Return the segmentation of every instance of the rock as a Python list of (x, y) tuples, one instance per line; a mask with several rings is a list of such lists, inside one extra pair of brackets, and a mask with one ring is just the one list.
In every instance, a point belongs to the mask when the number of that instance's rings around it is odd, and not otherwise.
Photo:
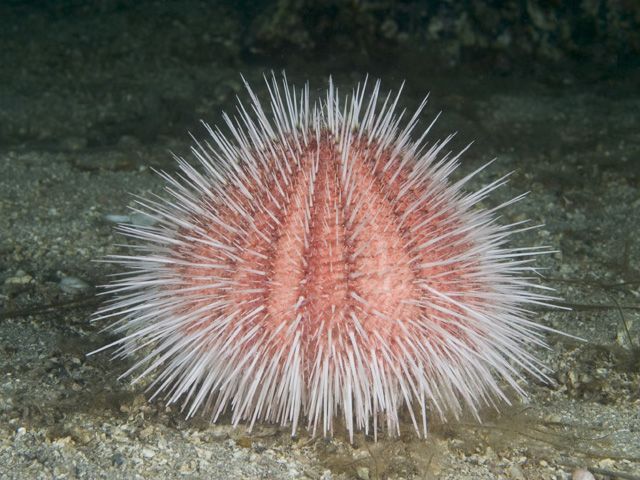
[(572, 480), (595, 480), (595, 478), (587, 469), (581, 468), (577, 468), (579, 469), (574, 470), (572, 474)]
[(369, 480), (369, 469), (366, 467), (358, 467), (356, 471), (357, 475), (357, 477), (361, 480)]

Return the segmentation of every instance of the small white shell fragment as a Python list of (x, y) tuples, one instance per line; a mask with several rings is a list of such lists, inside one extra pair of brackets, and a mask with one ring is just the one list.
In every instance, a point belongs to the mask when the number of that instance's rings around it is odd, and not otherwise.
[(91, 287), (87, 282), (77, 277), (69, 276), (65, 276), (59, 281), (59, 286), (62, 291), (69, 294), (73, 294), (81, 292), (87, 290)]

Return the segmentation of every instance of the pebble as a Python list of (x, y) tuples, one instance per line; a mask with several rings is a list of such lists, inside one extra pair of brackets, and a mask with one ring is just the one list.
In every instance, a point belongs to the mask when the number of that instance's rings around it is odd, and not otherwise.
[(581, 468), (577, 468), (572, 474), (572, 480), (595, 480), (595, 478), (591, 472), (590, 473), (587, 469)]
[(116, 453), (112, 456), (112, 464), (115, 466), (119, 466), (123, 465), (125, 461), (124, 457), (120, 452)]
[(615, 469), (615, 462), (613, 459), (609, 458), (603, 458), (605, 459), (601, 459), (598, 463), (599, 468), (609, 469)]
[(324, 470), (321, 477), (320, 476), (320, 480), (333, 480), (333, 476), (331, 471), (329, 469), (325, 469), (327, 470)]
[(145, 458), (152, 458), (157, 454), (151, 449), (146, 447), (142, 449), (142, 456)]
[(58, 285), (62, 291), (68, 294), (75, 294), (89, 290), (92, 286), (90, 284), (80, 278), (72, 276), (64, 276), (60, 281)]
[(360, 480), (369, 480), (369, 469), (366, 467), (358, 467), (356, 471), (357, 475)]
[(509, 477), (510, 478), (514, 480), (525, 480), (526, 478), (519, 465), (512, 465), (508, 468), (507, 472)]
[(14, 276), (9, 277), (4, 281), (5, 285), (25, 285), (30, 283), (33, 281), (33, 277), (22, 270), (18, 270)]

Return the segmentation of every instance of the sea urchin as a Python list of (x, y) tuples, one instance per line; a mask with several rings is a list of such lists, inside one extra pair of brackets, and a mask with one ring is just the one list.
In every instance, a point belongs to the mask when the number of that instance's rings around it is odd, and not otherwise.
[(470, 194), (462, 188), (477, 171), (453, 183), (449, 178), (460, 158), (443, 152), (451, 137), (429, 145), (424, 139), (430, 127), (416, 140), (410, 139), (426, 100), (406, 123), (396, 109), (399, 94), (381, 96), (379, 81), (369, 93), (365, 82), (343, 101), (330, 80), (325, 99), (312, 104), (307, 87), (299, 91), (274, 78), (266, 83), (272, 100), (269, 114), (249, 87), (250, 108), (239, 102), (237, 119), (224, 116), (229, 135), (205, 125), (211, 138), (192, 147), (197, 169), (180, 157), (177, 176), (162, 173), (170, 198), (139, 199), (139, 209), (155, 220), (155, 226), (120, 225), (118, 230), (137, 241), (130, 255), (111, 255), (108, 260), (129, 269), (106, 288), (116, 296), (95, 315), (99, 319), (121, 317), (110, 327), (124, 336), (106, 347), (118, 346), (116, 356), (145, 351), (125, 375), (138, 371), (137, 379), (156, 372), (150, 388), (183, 405), (189, 416), (204, 408), (214, 421), (230, 406), (233, 424), (265, 420), (290, 425), (293, 433), (304, 416), (312, 432), (332, 433), (334, 417), (341, 415), (351, 438), (355, 429), (377, 432), (380, 418), (391, 435), (400, 433), (398, 413), (405, 405), (417, 433), (427, 435), (427, 410), (457, 416), (465, 405), (476, 415), (480, 405), (508, 399), (503, 390), (506, 384), (522, 396), (526, 395), (518, 382), (524, 372), (544, 378), (540, 363), (526, 350), (529, 344), (543, 345), (542, 326), (530, 321), (529, 305), (547, 302), (550, 297), (533, 291), (531, 256), (548, 251), (542, 248), (508, 248), (505, 243), (511, 234), (528, 228), (520, 222), (500, 226), (495, 212), (521, 196), (492, 209), (481, 209), (477, 204), (507, 180), (505, 176)]

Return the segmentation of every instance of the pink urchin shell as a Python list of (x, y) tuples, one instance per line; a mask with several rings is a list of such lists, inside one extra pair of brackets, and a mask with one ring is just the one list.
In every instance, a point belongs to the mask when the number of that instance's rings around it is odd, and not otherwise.
[(266, 421), (290, 424), (294, 433), (303, 416), (312, 432), (332, 433), (334, 417), (341, 416), (351, 438), (355, 429), (377, 433), (380, 418), (390, 434), (400, 434), (399, 411), (406, 405), (417, 434), (427, 435), (427, 411), (457, 416), (465, 405), (475, 414), (480, 406), (505, 397), (505, 383), (523, 397), (522, 371), (543, 379), (540, 363), (526, 350), (529, 344), (543, 345), (540, 325), (530, 322), (527, 306), (547, 302), (550, 297), (533, 291), (531, 256), (549, 251), (544, 248), (507, 248), (507, 237), (530, 226), (496, 224), (496, 211), (520, 197), (487, 211), (476, 204), (506, 181), (505, 176), (471, 194), (462, 189), (475, 172), (454, 183), (448, 180), (459, 159), (443, 151), (451, 137), (429, 146), (424, 139), (430, 127), (415, 141), (410, 139), (426, 99), (406, 124), (395, 110), (399, 94), (379, 99), (380, 83), (369, 93), (364, 82), (343, 103), (331, 81), (324, 101), (310, 104), (308, 86), (298, 92), (283, 79), (281, 88), (274, 77), (268, 84), (272, 112), (268, 114), (247, 84), (251, 107), (239, 106), (236, 120), (225, 116), (229, 134), (207, 127), (211, 139), (192, 148), (199, 165), (197, 169), (178, 157), (180, 172), (174, 177), (162, 172), (170, 199), (139, 200), (140, 210), (155, 219), (157, 226), (120, 225), (119, 230), (140, 242), (129, 255), (112, 255), (109, 261), (127, 266), (128, 274), (107, 286), (115, 297), (96, 314), (99, 319), (121, 316), (112, 329), (125, 335), (112, 344), (122, 356), (148, 347), (126, 375), (140, 371), (136, 379), (155, 373), (151, 387), (173, 402), (181, 402), (191, 416), (201, 409), (210, 412), (213, 423), (226, 408), (232, 409), (232, 423)]

